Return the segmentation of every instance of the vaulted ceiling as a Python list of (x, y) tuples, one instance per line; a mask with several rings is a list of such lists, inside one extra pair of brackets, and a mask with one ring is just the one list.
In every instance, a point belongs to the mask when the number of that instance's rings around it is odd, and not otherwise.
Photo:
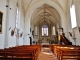
[[(31, 5), (34, 5), (36, 3), (45, 1), (46, 2), (47, 0), (22, 0), (21, 2), (22, 2), (22, 6), (25, 13)], [(67, 7), (67, 2), (68, 2), (68, 0), (51, 0), (52, 2), (55, 2), (57, 5), (59, 5), (62, 9), (66, 11), (67, 8), (66, 7)], [(50, 0), (49, 0), (50, 1)]]
[[(45, 4), (42, 5), (36, 9), (33, 13), (31, 17), (31, 23), (36, 24), (40, 24), (45, 22), (49, 24), (58, 24), (56, 23), (60, 24), (61, 22), (61, 20), (60, 15), (56, 9), (48, 4), (46, 4), (46, 1), (49, 1), (47, 0), (22, 0), (22, 5), (24, 13), (27, 13), (29, 8), (30, 7), (35, 4), (39, 2), (45, 2)], [(68, 1), (69, 0), (48, 0), (53, 2), (55, 3), (62, 9), (65, 14), (66, 14)]]
[(35, 23), (40, 24), (45, 23), (45, 22), (49, 24), (54, 23), (60, 23), (60, 17), (56, 9), (53, 7), (47, 4), (43, 4), (43, 5), (37, 8), (34, 12), (32, 16), (32, 23), (34, 20), (34, 24), (37, 24)]

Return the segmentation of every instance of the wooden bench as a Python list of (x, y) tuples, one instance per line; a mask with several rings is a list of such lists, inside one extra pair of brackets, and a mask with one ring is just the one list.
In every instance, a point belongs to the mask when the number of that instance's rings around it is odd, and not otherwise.
[[(70, 58), (71, 56), (74, 56), (75, 57), (75, 59), (80, 59), (78, 57), (80, 57), (80, 54), (79, 53), (80, 53), (79, 49), (80, 49), (80, 47), (79, 46), (63, 46), (62, 47), (60, 46), (60, 47), (57, 47), (57, 50), (56, 50), (57, 51), (57, 54), (56, 55), (57, 55), (57, 57), (59, 60), (63, 60), (63, 59), (74, 59), (74, 58)], [(66, 57), (63, 57), (63, 56), (66, 56)], [(78, 57), (76, 57), (77, 55)], [(73, 52), (74, 51), (74, 52)], [(74, 55), (75, 55), (75, 56)]]
[(41, 49), (41, 46), (39, 44), (38, 46), (34, 45), (35, 46), (29, 45), (31, 46), (27, 45), (29, 46), (25, 45), (27, 46), (22, 46), (12, 47), (11, 49), (11, 47), (7, 49), (0, 49), (0, 59), (6, 59), (4, 60), (8, 59), (19, 60), (25, 60), (23, 59), (30, 60), (37, 60), (39, 54)]
[(60, 51), (60, 56), (59, 60), (68, 59), (80, 59), (80, 50), (68, 49), (64, 50), (64, 49)]
[(52, 50), (55, 55), (59, 60), (68, 59), (80, 59), (80, 46), (70, 45), (62, 45), (56, 44), (58, 45), (52, 44), (51, 47)]
[(64, 46), (60, 44), (52, 44), (50, 45), (51, 51), (55, 54), (53, 55), (57, 56), (57, 47), (60, 46)]

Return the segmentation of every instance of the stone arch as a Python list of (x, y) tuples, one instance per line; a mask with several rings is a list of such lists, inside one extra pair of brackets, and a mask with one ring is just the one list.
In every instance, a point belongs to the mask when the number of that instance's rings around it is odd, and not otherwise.
[[(59, 14), (60, 16), (61, 24), (63, 25), (60, 25), (64, 28), (64, 32), (67, 32), (67, 28), (66, 17), (64, 12), (62, 8), (56, 3), (50, 0), (42, 0), (44, 1), (41, 0), (39, 1), (36, 3), (36, 1), (33, 5), (32, 4), (26, 12), (25, 19), (25, 27), (27, 22), (28, 27), (27, 25), (28, 28), (26, 29), (30, 28), (30, 24), (29, 26), (31, 19), (31, 17), (33, 13), (36, 9), (37, 8), (46, 3), (47, 4), (55, 8)], [(45, 3), (45, 1), (46, 1), (46, 2)], [(64, 24), (65, 24), (65, 25), (64, 26)], [(26, 31), (26, 30), (25, 29), (25, 31)], [(29, 32), (29, 31), (28, 30), (28, 32)]]

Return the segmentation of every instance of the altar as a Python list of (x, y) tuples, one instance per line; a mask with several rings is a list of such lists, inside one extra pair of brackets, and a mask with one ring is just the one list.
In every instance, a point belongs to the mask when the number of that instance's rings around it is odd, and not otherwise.
[(41, 38), (42, 44), (48, 44), (49, 42), (50, 41), (46, 38), (42, 38), (42, 40)]
[(42, 43), (42, 45), (41, 43), (42, 47), (49, 47), (50, 45), (50, 43)]

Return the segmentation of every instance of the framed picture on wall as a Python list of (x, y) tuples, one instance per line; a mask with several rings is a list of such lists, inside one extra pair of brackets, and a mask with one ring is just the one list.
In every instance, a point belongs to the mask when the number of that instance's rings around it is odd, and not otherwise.
[(0, 12), (0, 35), (2, 32), (2, 24), (3, 14), (4, 13)]

